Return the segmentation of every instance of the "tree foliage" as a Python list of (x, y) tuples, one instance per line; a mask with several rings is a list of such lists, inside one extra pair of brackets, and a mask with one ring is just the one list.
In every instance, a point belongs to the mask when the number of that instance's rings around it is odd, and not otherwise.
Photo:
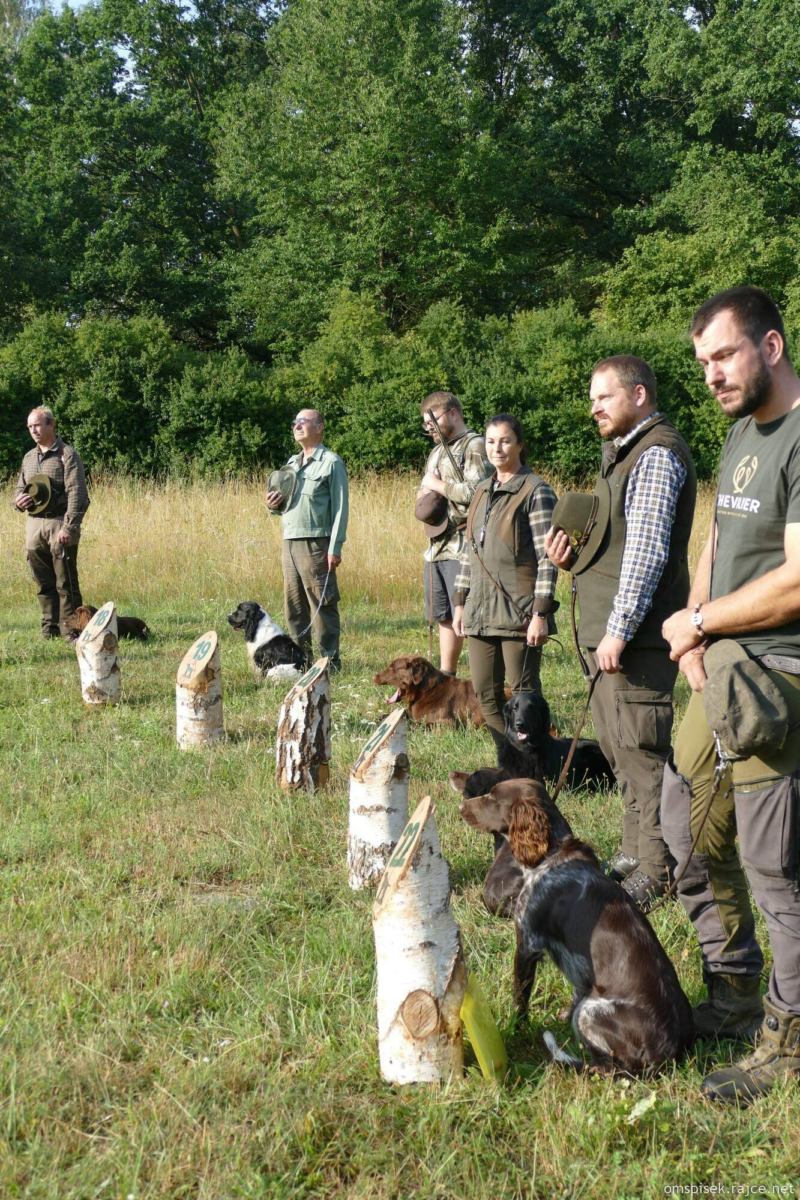
[(783, 305), (791, 338), (800, 327), (800, 175), (798, 171), (800, 32), (793, 7), (778, 0), (705, 0), (686, 7), (666, 0), (176, 0), (95, 0), (79, 11), (41, 12), (25, 0), (9, 0), (0, 47), (0, 378), (0, 464), (11, 471), (24, 447), (24, 409), (48, 401), (89, 462), (134, 471), (230, 472), (273, 461), (292, 447), (286, 423), (293, 408), (312, 402), (327, 413), (330, 441), (354, 464), (378, 467), (421, 461), (417, 401), (435, 386), (458, 391), (474, 424), (505, 407), (522, 416), (538, 463), (568, 476), (590, 474), (598, 455), (585, 399), (590, 366), (602, 355), (630, 350), (652, 358), (663, 401), (691, 440), (702, 469), (712, 471), (724, 424), (705, 395), (684, 331), (694, 306), (716, 289), (742, 282), (760, 283)]

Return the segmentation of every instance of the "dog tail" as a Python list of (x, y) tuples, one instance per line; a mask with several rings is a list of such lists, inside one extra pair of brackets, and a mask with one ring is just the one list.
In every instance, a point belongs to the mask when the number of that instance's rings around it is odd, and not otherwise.
[(546, 1047), (553, 1061), (562, 1065), (570, 1067), (580, 1072), (584, 1071), (585, 1066), (584, 1062), (575, 1056), (560, 1048), (554, 1035), (549, 1031), (544, 1031), (543, 1038)]

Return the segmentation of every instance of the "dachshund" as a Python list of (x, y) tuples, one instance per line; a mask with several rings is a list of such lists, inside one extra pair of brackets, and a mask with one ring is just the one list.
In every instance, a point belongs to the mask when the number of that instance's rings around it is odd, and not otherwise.
[[(136, 640), (146, 641), (150, 632), (149, 628), (143, 620), (135, 617), (117, 616), (118, 636)], [(91, 605), (81, 605), (75, 609), (74, 613), (64, 621), (64, 629), (73, 635), (73, 640), (83, 631), (99, 610)]]
[(635, 1077), (677, 1059), (691, 1046), (694, 1036), (692, 1013), (673, 966), (648, 922), (619, 884), (605, 876), (591, 846), (575, 838), (569, 825), (542, 785), (530, 779), (497, 783), (488, 794), (464, 801), (458, 808), (465, 822), (485, 832), (504, 832), (525, 879), (515, 910), (517, 941), (514, 968), (515, 998), (520, 1016), (526, 1016), (538, 962), (548, 953), (573, 986), (572, 1025), (590, 1058), (589, 1065), (558, 1048), (552, 1035), (544, 1035), (548, 1050), (557, 1061), (599, 1073), (623, 1072)]

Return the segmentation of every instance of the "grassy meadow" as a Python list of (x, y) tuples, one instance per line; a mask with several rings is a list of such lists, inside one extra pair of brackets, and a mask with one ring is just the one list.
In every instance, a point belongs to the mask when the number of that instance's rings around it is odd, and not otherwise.
[[(461, 823), (446, 772), (494, 761), (487, 733), (410, 731), (411, 806), (431, 792), (469, 968), (477, 974), (523, 1078), (500, 1087), (485, 1083), (468, 1048), (466, 1078), (446, 1088), (393, 1089), (378, 1077), (371, 895), (349, 891), (345, 869), (349, 767), (387, 706), (371, 675), (399, 653), (428, 652), (422, 605), (422, 536), (411, 514), (411, 479), (363, 477), (353, 484), (351, 529), (341, 570), (344, 672), (332, 682), (334, 760), (330, 789), (318, 795), (286, 796), (274, 786), (274, 731), (283, 691), (254, 683), (241, 640), (224, 619), (240, 600), (257, 599), (280, 618), (280, 522), (267, 514), (258, 482), (211, 485), (96, 483), (79, 559), (85, 600), (146, 618), (153, 632), (149, 645), (122, 643), (123, 703), (113, 711), (89, 712), (82, 705), (74, 647), (39, 640), (39, 608), (24, 560), (22, 519), (5, 503), (0, 509), (0, 764), (0, 937), (4, 965), (0, 979), (0, 1199), (63, 1200), (247, 1197), (472, 1200), (500, 1197), (658, 1197), (674, 1187), (766, 1188), (766, 1194), (787, 1194), (800, 1173), (800, 1092), (787, 1084), (747, 1112), (709, 1106), (699, 1095), (703, 1073), (742, 1050), (732, 1042), (698, 1044), (696, 1055), (651, 1082), (569, 1075), (550, 1064), (540, 1038), (545, 1026), (569, 1044), (571, 1030), (557, 1021), (569, 991), (551, 963), (540, 970), (529, 1024), (516, 1025), (511, 1000), (512, 924), (487, 915), (479, 897), (492, 846)], [(226, 742), (212, 752), (180, 753), (174, 739), (174, 681), (178, 662), (195, 637), (213, 627), (221, 635)], [(546, 650), (542, 679), (560, 732), (570, 732), (585, 693), (570, 646), (566, 605), (561, 620), (563, 648)], [(618, 846), (620, 796), (563, 792), (561, 804), (576, 829), (606, 855)], [(693, 1002), (702, 992), (697, 944), (679, 905), (672, 904), (652, 918)], [(706, 529), (711, 495), (704, 494), (699, 522)]]

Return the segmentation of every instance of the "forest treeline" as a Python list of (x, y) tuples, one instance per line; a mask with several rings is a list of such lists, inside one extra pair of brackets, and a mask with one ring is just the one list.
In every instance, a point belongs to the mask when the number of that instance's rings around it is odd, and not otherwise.
[(800, 6), (796, 0), (710, 0), (690, 5), (659, 0), (234, 0), (97, 0), (78, 11), (41, 12), (0, 49), (0, 472), (14, 470), (25, 447), (24, 414), (35, 404), (48, 403), (88, 464), (133, 472), (231, 473), (278, 460), (290, 447), (289, 417), (301, 406), (320, 406), (329, 420), (327, 441), (354, 467), (416, 464), (424, 451), (416, 403), (434, 387), (457, 391), (473, 424), (502, 409), (521, 416), (536, 462), (571, 478), (591, 474), (599, 453), (586, 402), (590, 365), (604, 355), (625, 351), (647, 356), (657, 370), (661, 403), (689, 437), (703, 473), (712, 471), (726, 426), (708, 398), (685, 332), (693, 307), (718, 288), (746, 281), (764, 286), (783, 307), (791, 339), (800, 331)]

